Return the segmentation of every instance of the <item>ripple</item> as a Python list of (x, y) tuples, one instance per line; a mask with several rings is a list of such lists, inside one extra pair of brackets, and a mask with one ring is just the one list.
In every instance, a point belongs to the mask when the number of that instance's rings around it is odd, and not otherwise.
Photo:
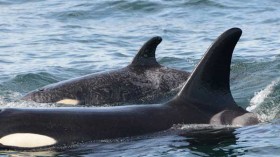
[(194, 6), (195, 6), (204, 7), (202, 6), (211, 7), (224, 8), (227, 6), (222, 4), (223, 3), (218, 3), (217, 1), (209, 0), (189, 0), (183, 3), (183, 4), (187, 6), (189, 5)]
[(35, 73), (30, 73), (28, 74), (23, 74), (17, 75), (12, 79), (8, 81), (2, 83), (2, 88), (18, 92), (25, 93), (48, 84), (53, 83), (58, 81), (58, 79), (52, 75), (51, 75), (47, 73), (41, 73), (33, 74)]
[(113, 6), (114, 8), (118, 8), (120, 10), (127, 12), (136, 11), (140, 11), (146, 14), (147, 13), (160, 11), (161, 8), (159, 7), (161, 6), (160, 3), (158, 3), (150, 1), (118, 1), (120, 2), (115, 2)]
[[(265, 1), (253, 0), (249, 2), (224, 0), (149, 0), (141, 1), (133, 0), (83, 1), (71, 0), (66, 2), (62, 0), (43, 1), (39, 0), (1, 0), (0, 7), (2, 20), (0, 22), (0, 105), (7, 107), (32, 107), (41, 105), (27, 102), (21, 102), (17, 100), (24, 94), (29, 91), (51, 83), (87, 74), (120, 68), (129, 64), (139, 48), (147, 39), (154, 35), (162, 36), (164, 40), (157, 50), (157, 59), (162, 64), (173, 68), (191, 71), (199, 61), (203, 54), (219, 34), (232, 27), (239, 27), (243, 30), (243, 34), (234, 51), (231, 69), (231, 88), (234, 98), (239, 105), (245, 108), (254, 103), (256, 108), (252, 111), (265, 118), (267, 123), (250, 127), (234, 129), (234, 133), (215, 135), (220, 129), (203, 128), (195, 130), (198, 134), (194, 136), (185, 129), (180, 130), (182, 134), (172, 134), (138, 138), (130, 140), (109, 141), (82, 145), (68, 151), (62, 151), (57, 154), (65, 157), (74, 154), (88, 156), (98, 155), (103, 156), (113, 155), (126, 156), (244, 156), (274, 155), (279, 153), (279, 143), (280, 91), (279, 84), (272, 84), (279, 78), (280, 60), (279, 54), (280, 38), (278, 1), (270, 0)], [(41, 104), (46, 107), (54, 107), (50, 104)], [(22, 152), (12, 152), (17, 155)], [(1, 155), (8, 152), (0, 152)]]

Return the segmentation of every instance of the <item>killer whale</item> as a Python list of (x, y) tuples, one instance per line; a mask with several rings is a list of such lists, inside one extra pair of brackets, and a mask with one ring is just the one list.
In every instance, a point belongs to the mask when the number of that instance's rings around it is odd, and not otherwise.
[(114, 105), (128, 103), (155, 103), (169, 96), (175, 95), (191, 73), (162, 66), (158, 63), (155, 57), (156, 48), (162, 42), (162, 38), (158, 36), (152, 38), (143, 45), (133, 60), (128, 66), (118, 70), (88, 75), (81, 77), (60, 82), (53, 84), (51, 84), (36, 90), (29, 93), (22, 98), (23, 100), (34, 101), (40, 103), (56, 103), (78, 105), (97, 105), (95, 106), (106, 104)]
[(257, 117), (252, 113), (250, 113), (237, 105), (234, 101), (229, 86), (230, 67), (233, 50), (241, 35), (242, 31), (238, 28), (232, 28), (223, 33), (209, 48), (184, 85), (178, 94), (168, 102), (163, 104), (143, 105), (132, 105), (112, 107), (105, 107), (85, 108), (81, 107), (73, 108), (23, 109), (5, 108), (0, 110), (0, 148), (5, 149), (24, 149), (41, 148), (96, 140), (135, 136), (164, 130), (168, 129), (175, 124), (210, 124), (233, 125), (243, 126), (255, 124), (259, 122)]

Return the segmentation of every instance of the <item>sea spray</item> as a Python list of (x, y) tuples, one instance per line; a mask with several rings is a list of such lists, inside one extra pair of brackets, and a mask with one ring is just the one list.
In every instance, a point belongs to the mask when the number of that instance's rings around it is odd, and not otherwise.
[(261, 121), (264, 122), (270, 121), (276, 118), (280, 109), (280, 107), (277, 100), (277, 87), (280, 80), (280, 78), (277, 78), (268, 85), (262, 90), (254, 94), (256, 95), (250, 100), (250, 106), (247, 107), (246, 110), (251, 112), (255, 112), (258, 116)]

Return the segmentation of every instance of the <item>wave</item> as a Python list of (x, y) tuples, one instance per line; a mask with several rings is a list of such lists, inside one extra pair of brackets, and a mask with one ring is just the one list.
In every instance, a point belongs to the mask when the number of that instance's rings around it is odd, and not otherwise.
[(189, 0), (185, 2), (184, 1), (184, 5), (198, 6), (200, 7), (204, 6), (205, 7), (213, 7), (222, 8), (226, 8), (227, 6), (221, 3), (216, 2), (218, 1), (206, 0)]
[(254, 97), (251, 98), (250, 103), (250, 107), (249, 105), (246, 109), (251, 112), (255, 112), (258, 116), (261, 121), (264, 122), (271, 121), (275, 119), (279, 118), (280, 108), (280, 85), (279, 87), (280, 78), (278, 78), (272, 81), (272, 82), (259, 92), (255, 93)]
[(3, 91), (12, 91), (16, 92), (25, 93), (35, 89), (46, 85), (51, 83), (58, 82), (58, 78), (48, 73), (44, 72), (39, 72), (41, 73), (33, 73), (21, 74), (17, 75), (13, 78), (0, 84), (0, 90)]
[(258, 92), (256, 92), (254, 97), (250, 100), (250, 106), (247, 107), (246, 110), (251, 111), (252, 111), (257, 108), (257, 107), (263, 103), (268, 96), (269, 95), (273, 92), (275, 86), (280, 80), (280, 79), (276, 79), (278, 80), (273, 81), (266, 87), (262, 90)]
[(158, 13), (163, 13), (174, 14), (174, 12), (180, 12), (178, 8), (185, 9), (191, 7), (193, 7), (201, 9), (201, 7), (208, 8), (231, 8), (229, 6), (210, 0), (199, 0), (177, 1), (169, 1), (165, 0), (157, 1), (152, 0), (146, 1), (140, 1), (134, 0), (130, 1), (126, 0), (120, 0), (116, 1), (102, 1), (82, 2), (78, 2), (72, 5), (66, 5), (67, 9), (61, 9), (65, 7), (64, 3), (57, 3), (55, 7), (58, 9), (53, 9), (45, 16), (48, 18), (57, 19), (62, 21), (72, 19), (78, 20), (89, 19), (100, 19), (109, 18), (113, 19), (117, 17), (127, 17), (127, 13), (142, 16), (148, 14), (152, 16)]
[[(162, 8), (161, 3), (159, 3), (151, 1), (126, 1), (120, 0), (118, 1), (101, 1), (97, 2), (85, 3), (80, 2), (79, 4), (68, 6), (68, 9), (62, 9), (60, 12), (60, 7), (58, 6), (57, 5), (58, 9), (49, 13), (47, 16), (49, 18), (53, 18), (61, 20), (74, 19), (80, 20), (85, 19), (94, 19), (113, 18), (121, 16), (126, 17), (128, 12), (130, 13), (134, 12), (147, 13), (157, 12), (161, 10)], [(60, 5), (64, 5), (62, 4), (57, 4)]]

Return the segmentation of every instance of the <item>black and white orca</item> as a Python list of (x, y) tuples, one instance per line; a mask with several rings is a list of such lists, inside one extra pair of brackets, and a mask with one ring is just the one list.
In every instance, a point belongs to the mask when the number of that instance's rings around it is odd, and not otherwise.
[(232, 96), (229, 83), (230, 67), (233, 50), (241, 35), (241, 30), (237, 28), (232, 28), (223, 33), (209, 48), (180, 91), (173, 99), (168, 102), (163, 104), (143, 105), (132, 105), (112, 107), (78, 108), (21, 109), (9, 108), (1, 109), (0, 114), (0, 148), (9, 149), (21, 149), (38, 148), (83, 142), (104, 139), (110, 139), (124, 137), (128, 137), (161, 131), (171, 128), (175, 124), (199, 124), (228, 125), (243, 126), (257, 124), (259, 121), (256, 115), (248, 112), (236, 104)]

